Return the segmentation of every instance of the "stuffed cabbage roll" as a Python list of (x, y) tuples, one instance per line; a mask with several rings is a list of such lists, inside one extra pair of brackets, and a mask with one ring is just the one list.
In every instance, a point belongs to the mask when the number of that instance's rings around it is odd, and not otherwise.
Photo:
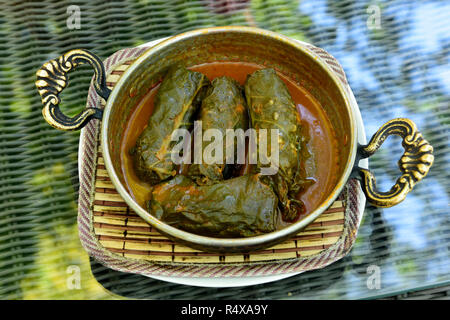
[(248, 237), (270, 232), (276, 229), (279, 214), (277, 197), (270, 186), (263, 181), (264, 177), (258, 174), (253, 174), (234, 178), (218, 182), (212, 185), (199, 186), (186, 176), (179, 175), (168, 181), (157, 185), (153, 188), (147, 210), (157, 218), (173, 226), (183, 230), (206, 236), (223, 237)]
[(135, 169), (139, 178), (152, 184), (155, 184), (176, 174), (176, 166), (171, 160), (171, 149), (176, 142), (170, 140), (175, 129), (190, 129), (193, 123), (195, 113), (198, 109), (200, 102), (199, 97), (209, 83), (209, 81), (203, 74), (191, 71), (179, 66), (176, 66), (169, 69), (160, 86), (156, 95), (154, 105), (154, 109), (147, 126), (137, 140), (136, 145), (130, 151), (133, 156)]
[[(231, 163), (236, 164), (236, 155), (237, 141), (226, 141), (226, 129), (241, 129), (246, 130), (248, 126), (248, 115), (243, 94), (243, 89), (238, 82), (231, 78), (227, 77), (220, 77), (214, 79), (208, 89), (202, 102), (200, 109), (200, 115), (198, 119), (202, 124), (202, 135), (205, 139), (205, 132), (210, 129), (215, 129), (219, 131), (223, 138), (221, 160), (215, 163), (209, 160), (209, 165), (204, 157), (201, 164), (193, 164), (189, 169), (189, 175), (199, 184), (208, 184), (224, 179), (224, 170), (228, 165), (228, 172), (232, 171), (229, 167), (232, 164), (226, 165), (227, 148), (235, 147), (233, 152), (234, 156)], [(213, 141), (202, 141), (202, 150), (205, 151), (207, 147)]]
[[(281, 80), (273, 69), (263, 69), (255, 72), (247, 77), (245, 85), (245, 93), (250, 116), (251, 125), (257, 132), (262, 129), (279, 129), (279, 134), (278, 138), (279, 158), (278, 169), (277, 173), (270, 176), (274, 190), (278, 196), (280, 203), (280, 207), (284, 221), (292, 221), (296, 219), (299, 213), (303, 211), (304, 207), (302, 202), (295, 199), (297, 194), (307, 182), (305, 179), (305, 172), (302, 161), (307, 160), (301, 158), (308, 153), (302, 152), (302, 146), (305, 146), (305, 139), (301, 133), (302, 129), (300, 116), (284, 82)], [(270, 151), (272, 141), (268, 132), (267, 137), (267, 147)], [(259, 156), (257, 166), (259, 170), (266, 165), (261, 164)]]

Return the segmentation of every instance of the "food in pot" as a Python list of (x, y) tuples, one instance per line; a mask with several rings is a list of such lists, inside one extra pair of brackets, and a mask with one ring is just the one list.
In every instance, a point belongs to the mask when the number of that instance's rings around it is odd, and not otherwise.
[[(158, 108), (157, 97), (164, 88), (163, 83), (154, 85), (130, 117), (121, 145), (123, 170), (127, 188), (139, 204), (160, 220), (180, 229), (214, 237), (244, 237), (257, 235), (283, 228), (295, 220), (300, 212), (306, 214), (314, 210), (323, 199), (334, 180), (333, 168), (337, 162), (335, 141), (331, 124), (320, 105), (301, 87), (283, 75), (255, 64), (240, 62), (212, 62), (188, 68), (195, 73), (201, 73), (211, 80), (210, 84), (207, 79), (192, 103), (196, 109), (191, 118), (189, 126), (191, 137), (195, 139), (192, 124), (195, 120), (202, 120), (202, 134), (209, 129), (219, 129), (222, 133), (228, 129), (240, 128), (244, 129), (280, 128), (280, 137), (284, 143), (280, 145), (280, 169), (275, 176), (261, 175), (262, 163), (248, 164), (248, 145), (245, 146), (247, 164), (243, 166), (214, 164), (172, 166), (175, 176), (169, 176), (163, 181), (155, 178), (154, 183), (145, 182), (136, 174), (135, 157), (127, 153), (147, 128), (147, 120), (152, 118)], [(232, 110), (239, 110), (241, 102), (245, 112), (238, 117)], [(299, 128), (294, 132), (286, 131), (290, 124), (294, 124)], [(297, 143), (293, 149), (289, 149), (288, 142), (292, 139)], [(247, 179), (253, 176), (258, 176), (257, 183), (250, 183)], [(251, 211), (246, 211), (239, 207), (239, 203), (244, 203)], [(203, 150), (211, 141), (201, 141)], [(256, 95), (246, 97), (247, 91)], [(257, 225), (251, 221), (263, 221)], [(310, 179), (314, 179), (315, 183), (311, 184)], [(203, 197), (198, 196), (201, 190)]]
[(178, 175), (169, 181), (156, 185), (151, 192), (151, 198), (148, 202), (148, 211), (158, 219), (183, 230), (206, 236), (221, 237), (247, 237), (275, 231), (279, 213), (278, 199), (271, 186), (264, 181), (265, 177), (258, 174), (241, 176), (218, 182), (212, 185), (199, 186), (189, 178), (182, 175)]
[(170, 178), (176, 174), (176, 166), (171, 159), (171, 151), (173, 146), (176, 142), (172, 141), (172, 133), (177, 129), (189, 129), (192, 127), (195, 113), (200, 105), (200, 99), (202, 91), (205, 90), (209, 82), (205, 75), (187, 69), (179, 66), (171, 67), (162, 82), (155, 98), (154, 109), (146, 127), (140, 136), (137, 140), (135, 145), (130, 151), (134, 159), (134, 167), (139, 178), (152, 184), (155, 184), (163, 180)]
[[(242, 151), (237, 149), (238, 142), (233, 139), (226, 139), (227, 128), (234, 130), (239, 129), (246, 130), (248, 126), (248, 114), (243, 93), (243, 89), (237, 81), (229, 77), (218, 77), (213, 80), (202, 102), (198, 119), (201, 121), (202, 135), (204, 139), (208, 130), (215, 130), (223, 137), (222, 146), (222, 155), (218, 164), (203, 158), (200, 164), (192, 164), (189, 169), (189, 175), (199, 184), (210, 184), (224, 179), (224, 169), (227, 168), (228, 175), (235, 170), (234, 165), (237, 165), (237, 151)], [(210, 141), (202, 140), (202, 150), (205, 151), (212, 142)], [(227, 155), (232, 157), (230, 161), (226, 161)]]
[[(278, 129), (279, 133), (278, 140), (279, 157), (278, 170), (276, 174), (270, 176), (273, 187), (280, 201), (280, 205), (284, 220), (293, 221), (298, 217), (299, 213), (304, 211), (302, 202), (297, 199), (297, 195), (311, 180), (306, 180), (304, 162), (308, 156), (305, 137), (302, 133), (301, 119), (294, 102), (285, 84), (276, 73), (274, 69), (261, 69), (248, 76), (245, 85), (245, 94), (249, 110), (251, 125), (257, 132), (262, 129)], [(267, 149), (271, 151), (271, 136), (267, 134)], [(258, 156), (258, 170), (268, 165), (262, 163)]]

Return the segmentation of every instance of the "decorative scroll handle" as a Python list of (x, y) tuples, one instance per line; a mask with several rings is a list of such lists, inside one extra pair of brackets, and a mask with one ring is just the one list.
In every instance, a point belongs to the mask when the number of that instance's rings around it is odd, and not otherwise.
[(59, 95), (67, 85), (68, 78), (67, 73), (79, 65), (88, 62), (94, 69), (94, 87), (97, 93), (103, 98), (107, 100), (111, 91), (106, 85), (106, 76), (103, 64), (99, 58), (95, 55), (86, 50), (80, 49), (76, 49), (68, 52), (58, 58), (45, 63), (36, 73), (37, 79), (35, 83), (42, 100), (44, 107), (42, 111), (44, 119), (52, 126), (57, 129), (64, 130), (73, 130), (80, 129), (93, 118), (101, 119), (102, 115), (102, 110), (94, 108), (87, 108), (73, 118), (68, 117), (61, 112), (59, 108), (60, 99)]
[(382, 126), (375, 134), (367, 146), (360, 146), (358, 151), (360, 158), (367, 158), (374, 154), (386, 139), (389, 135), (398, 135), (403, 138), (402, 145), (405, 151), (399, 161), (399, 167), (402, 173), (390, 191), (386, 192), (381, 192), (377, 190), (375, 177), (369, 170), (358, 168), (362, 181), (363, 190), (369, 202), (380, 207), (391, 207), (403, 201), (408, 193), (412, 190), (415, 184), (426, 176), (434, 160), (433, 151), (433, 147), (423, 138), (422, 134), (418, 131), (416, 126), (411, 120), (400, 118), (391, 120)]

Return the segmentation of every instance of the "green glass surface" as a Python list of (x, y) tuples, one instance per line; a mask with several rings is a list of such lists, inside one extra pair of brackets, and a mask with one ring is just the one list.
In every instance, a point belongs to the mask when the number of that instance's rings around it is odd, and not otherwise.
[[(415, 2), (398, 0), (378, 1), (315, 1), (267, 0), (215, 2), (206, 0), (190, 1), (136, 0), (118, 1), (76, 1), (80, 16), (79, 25), (73, 24), (73, 13), (67, 9), (74, 1), (43, 1), (36, 2), (0, 2), (0, 299), (60, 298), (81, 299), (115, 299), (120, 298), (183, 299), (352, 299), (391, 296), (403, 292), (448, 285), (450, 281), (450, 221), (449, 217), (450, 189), (450, 98), (450, 41), (449, 2), (434, 0)], [(60, 132), (47, 125), (41, 115), (42, 104), (34, 84), (36, 71), (45, 62), (73, 48), (86, 48), (104, 59), (119, 50), (198, 28), (224, 25), (246, 25), (268, 29), (322, 47), (336, 57), (343, 66), (360, 108), (368, 138), (386, 121), (396, 117), (410, 117), (434, 148), (435, 162), (428, 175), (400, 205), (387, 209), (380, 209), (367, 205), (354, 248), (345, 258), (323, 269), (304, 273), (280, 281), (253, 286), (222, 289), (184, 286), (143, 277), (113, 272), (95, 262), (91, 262), (80, 244), (76, 225), (78, 188), (78, 153), (79, 132)], [(391, 137), (369, 161), (381, 190), (389, 190), (399, 173), (397, 161), (403, 151), (399, 139)], [(70, 74), (70, 84), (62, 94), (61, 111), (73, 116), (83, 109), (93, 72), (89, 66), (83, 66)], [(377, 269), (380, 277), (379, 287), (371, 277)], [(73, 277), (78, 274), (80, 283)]]

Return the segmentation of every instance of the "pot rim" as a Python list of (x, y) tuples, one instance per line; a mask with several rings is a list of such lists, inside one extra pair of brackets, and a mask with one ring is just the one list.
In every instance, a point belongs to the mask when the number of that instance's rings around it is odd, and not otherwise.
[[(310, 52), (302, 43), (283, 35), (270, 31), (258, 28), (237, 26), (227, 26), (198, 29), (170, 37), (158, 43), (146, 51), (129, 66), (111, 92), (104, 109), (101, 127), (101, 142), (103, 146), (103, 156), (106, 169), (114, 186), (125, 201), (136, 213), (148, 223), (166, 235), (179, 239), (187, 243), (208, 249), (247, 248), (268, 244), (275, 243), (279, 240), (286, 238), (304, 228), (322, 214), (336, 199), (350, 177), (356, 159), (358, 134), (354, 107), (348, 92), (336, 75), (325, 63)], [(109, 119), (114, 101), (117, 97), (120, 87), (126, 82), (128, 77), (139, 68), (140, 64), (150, 56), (154, 55), (179, 41), (197, 37), (203, 34), (220, 33), (224, 32), (247, 33), (261, 35), (280, 41), (301, 51), (312, 59), (316, 60), (320, 67), (325, 71), (342, 93), (346, 108), (349, 112), (351, 139), (349, 140), (350, 146), (350, 155), (345, 166), (344, 173), (340, 176), (336, 185), (325, 200), (312, 212), (304, 218), (281, 229), (266, 234), (245, 238), (217, 238), (199, 235), (175, 228), (159, 220), (144, 209), (134, 200), (120, 181), (113, 167), (107, 141), (109, 126)]]

